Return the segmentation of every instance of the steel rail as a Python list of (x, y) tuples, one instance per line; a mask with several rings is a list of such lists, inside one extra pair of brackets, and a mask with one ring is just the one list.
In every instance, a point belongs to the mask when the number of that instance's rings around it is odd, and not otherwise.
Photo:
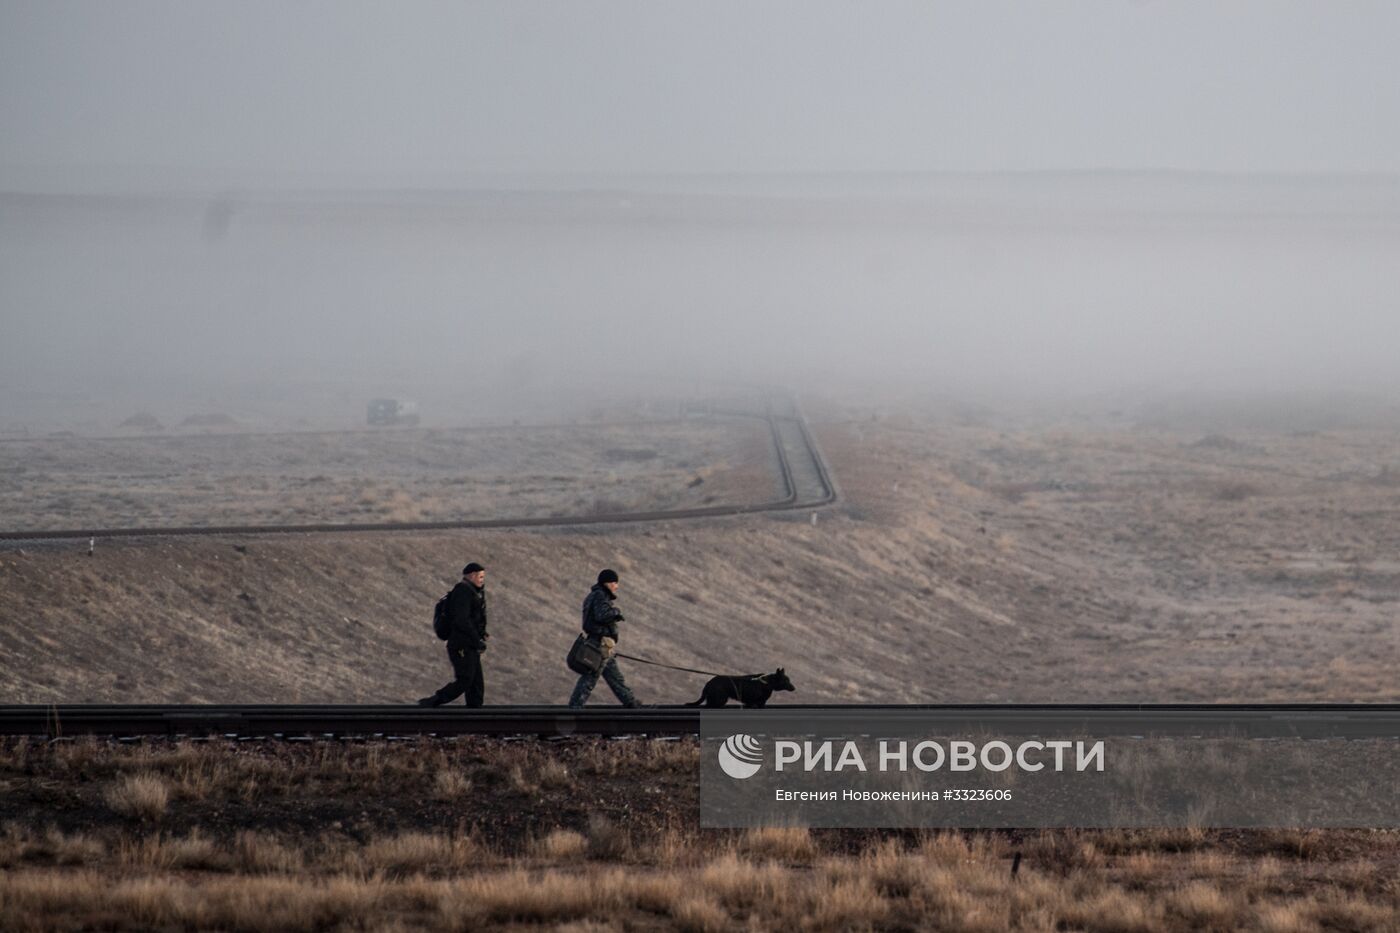
[(200, 526), (132, 527), (100, 529), (63, 529), (0, 531), (0, 542), (106, 538), (286, 534), (308, 534), (427, 531), (581, 526), (709, 518), (819, 507), (835, 501), (834, 491), (801, 415), (793, 416), (809, 455), (818, 466), (825, 489), (821, 496), (811, 501), (800, 501), (779, 422), (780, 417), (770, 407), (764, 415), (746, 414), (767, 421), (774, 446), (785, 493), (781, 498), (758, 503), (706, 506), (681, 509), (587, 515), (448, 520), (427, 522), (382, 522)]
[[(81, 735), (132, 736), (281, 736), (538, 735), (545, 736), (692, 735), (700, 732), (703, 719), (721, 712), (681, 706), (632, 709), (604, 706), (578, 709), (556, 706), (451, 707), (307, 705), (73, 705), (0, 705), (0, 735), (58, 737)], [(773, 706), (767, 709), (798, 725), (808, 716), (827, 728), (845, 721), (866, 732), (873, 714), (894, 736), (913, 725), (926, 731), (943, 722), (958, 733), (974, 728), (1002, 734), (1045, 734), (1138, 737), (1147, 735), (1261, 738), (1400, 738), (1400, 704), (949, 704), (945, 705)], [(729, 714), (748, 715), (730, 706)]]

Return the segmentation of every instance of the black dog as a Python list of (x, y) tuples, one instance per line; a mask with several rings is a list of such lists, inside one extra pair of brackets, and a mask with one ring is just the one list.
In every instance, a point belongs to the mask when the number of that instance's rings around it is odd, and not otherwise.
[(763, 708), (775, 691), (795, 691), (794, 686), (781, 667), (773, 673), (714, 677), (703, 688), (701, 697), (685, 706), (724, 707), (730, 699), (738, 700), (746, 708)]

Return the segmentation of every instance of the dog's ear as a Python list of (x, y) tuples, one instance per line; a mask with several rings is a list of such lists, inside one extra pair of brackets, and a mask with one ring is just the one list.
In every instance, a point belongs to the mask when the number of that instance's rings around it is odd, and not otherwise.
[(781, 667), (779, 667), (776, 672), (779, 676), (785, 674), (785, 669)]

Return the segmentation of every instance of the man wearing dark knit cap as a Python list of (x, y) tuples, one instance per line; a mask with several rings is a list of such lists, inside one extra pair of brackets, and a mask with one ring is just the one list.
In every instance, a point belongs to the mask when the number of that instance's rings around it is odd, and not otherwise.
[(432, 695), (418, 700), (420, 706), (440, 706), (464, 695), (466, 707), (481, 707), (484, 700), (484, 688), (480, 654), (486, 649), (487, 627), (486, 599), (484, 589), (485, 567), (473, 561), (463, 568), (463, 579), (448, 593), (446, 611), (450, 633), (446, 643), (448, 655), (454, 671), (454, 679)]
[(581, 674), (569, 700), (569, 707), (578, 708), (584, 705), (601, 675), (618, 699), (625, 707), (634, 708), (640, 706), (625, 681), (612, 651), (618, 639), (617, 623), (624, 621), (623, 615), (614, 604), (619, 583), (618, 575), (614, 570), (604, 569), (599, 574), (596, 582), (582, 605), (582, 629), (586, 636), (602, 643), (606, 659), (600, 671)]

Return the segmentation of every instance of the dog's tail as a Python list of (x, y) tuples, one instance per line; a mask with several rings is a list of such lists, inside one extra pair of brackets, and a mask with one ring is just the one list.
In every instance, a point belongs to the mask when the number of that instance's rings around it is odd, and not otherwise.
[(689, 707), (698, 707), (702, 705), (705, 701), (705, 697), (703, 691), (701, 697), (695, 701), (683, 704), (684, 706)]

